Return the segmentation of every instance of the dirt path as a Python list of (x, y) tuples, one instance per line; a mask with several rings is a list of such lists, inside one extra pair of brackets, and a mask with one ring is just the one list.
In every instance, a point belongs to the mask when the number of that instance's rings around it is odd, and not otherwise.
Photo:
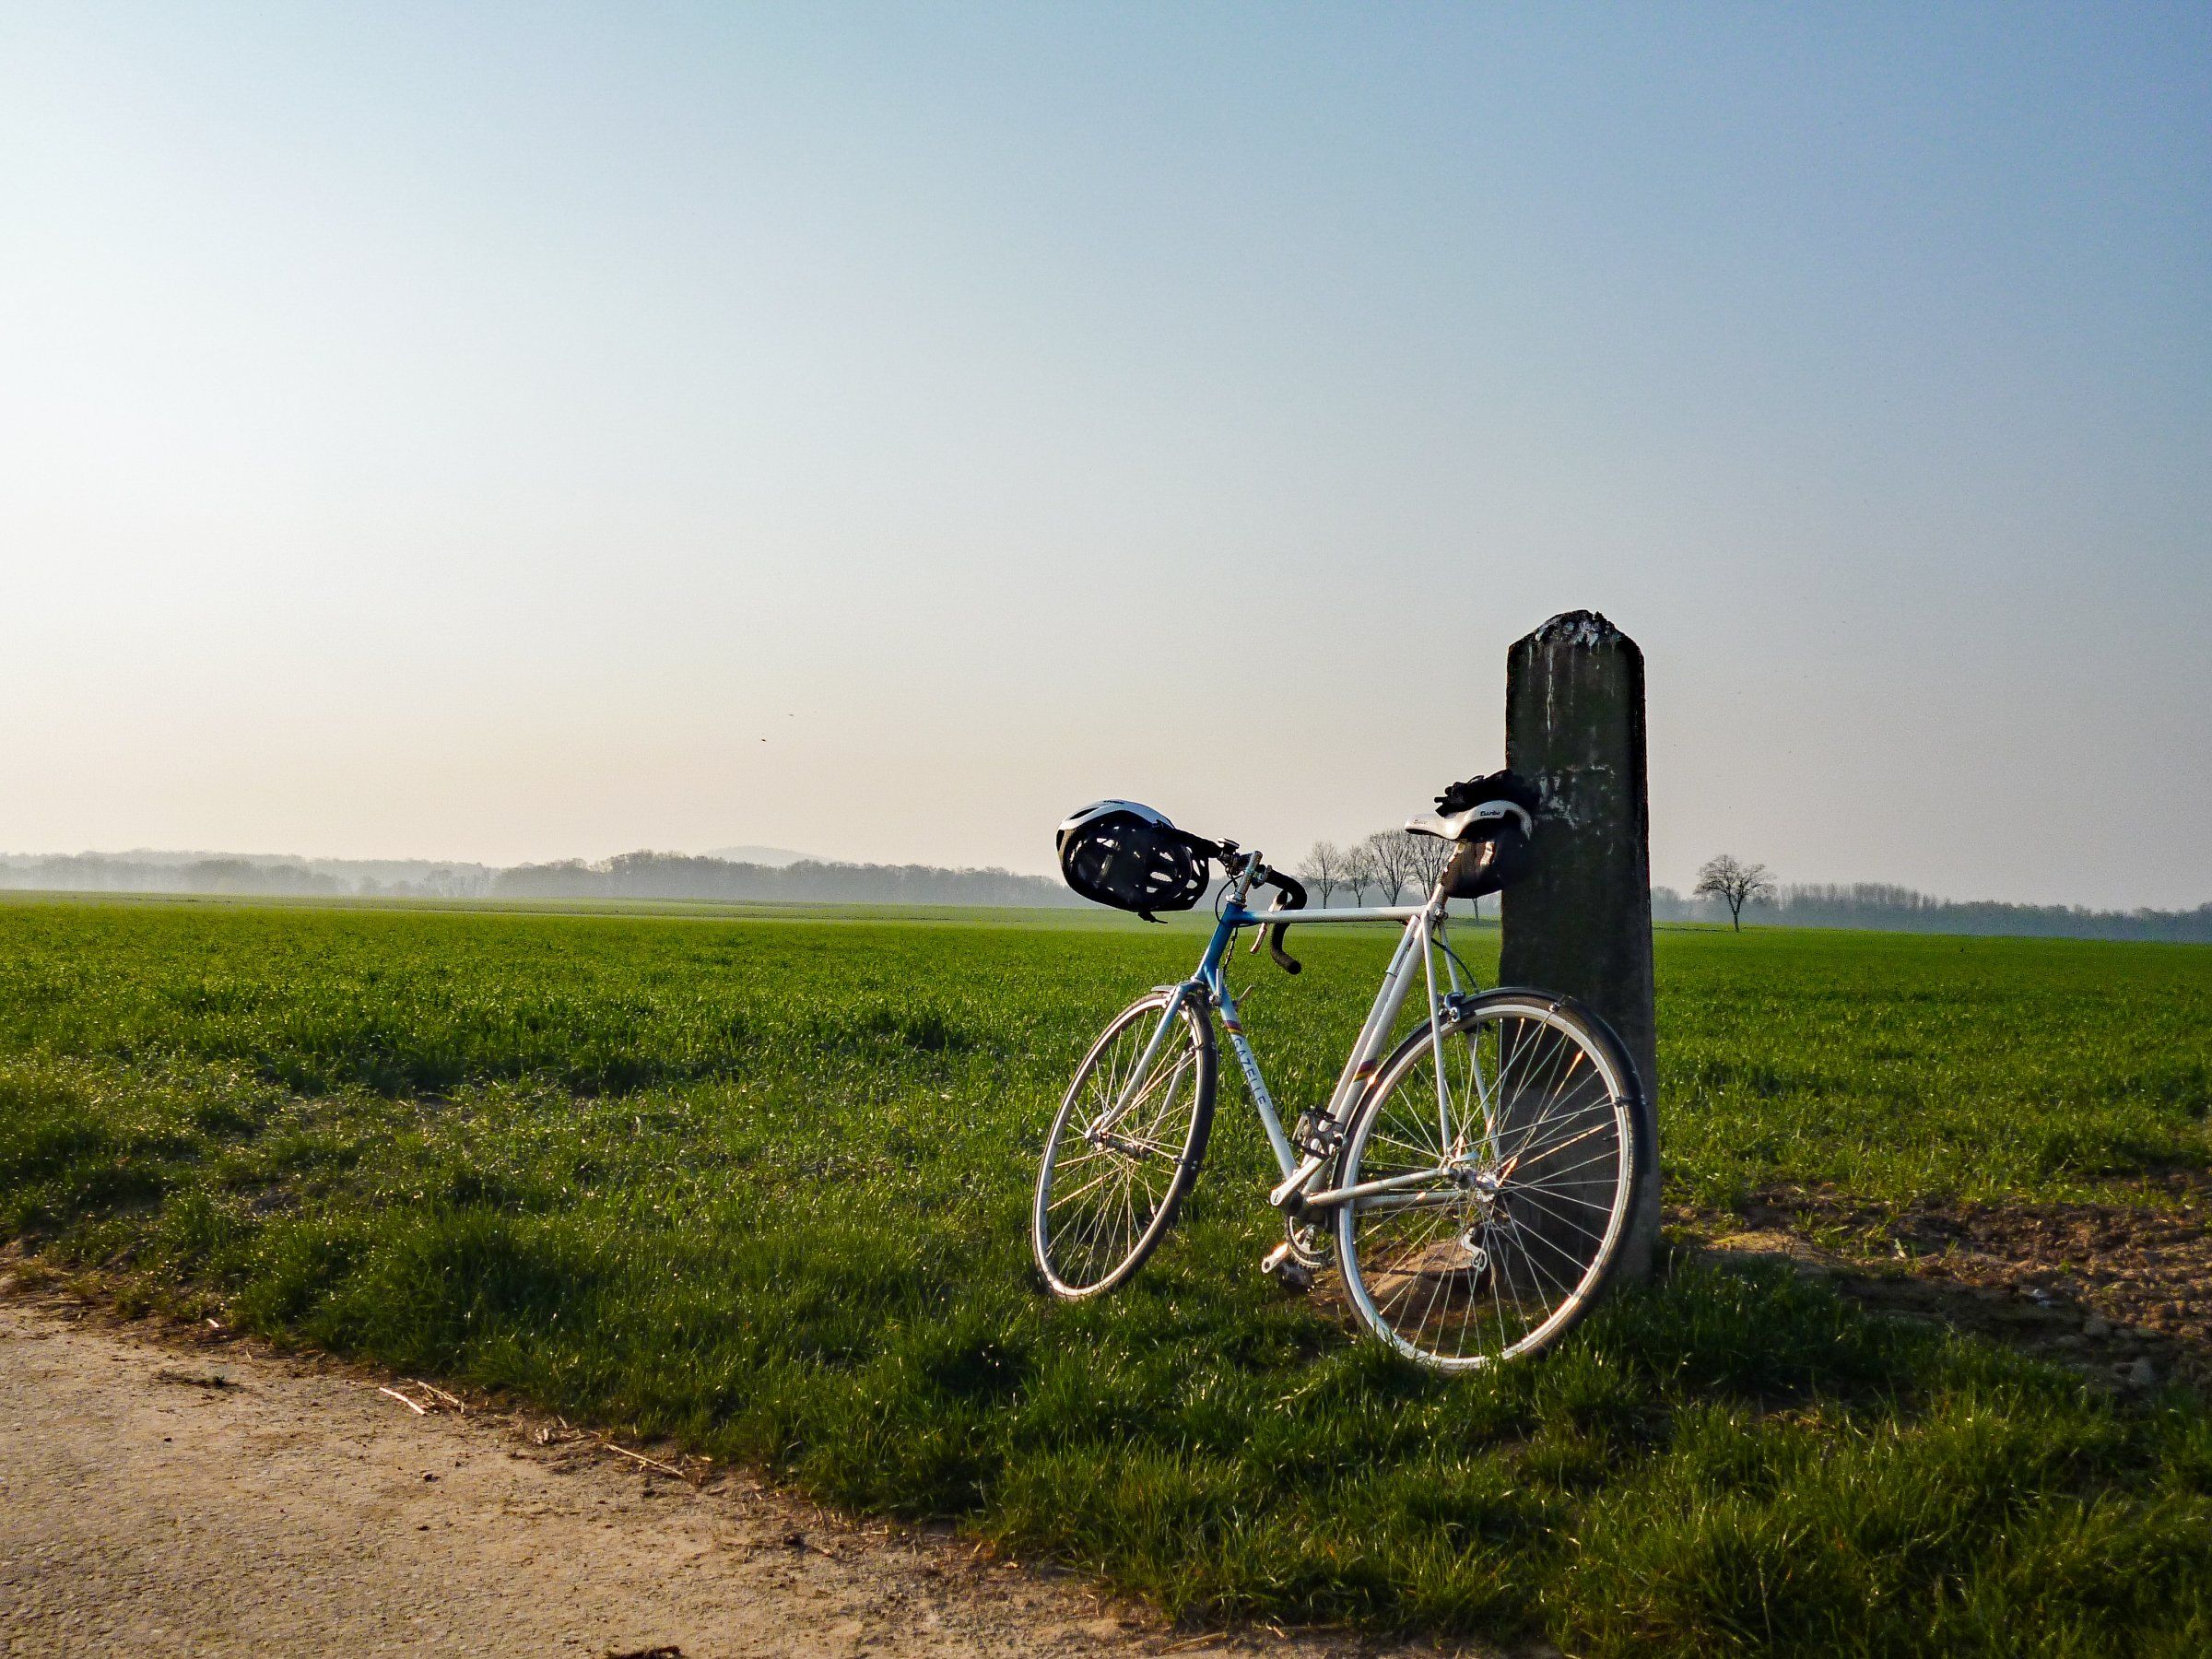
[(518, 1418), (447, 1410), (418, 1416), (364, 1377), (334, 1366), (187, 1345), (64, 1304), (0, 1300), (0, 1654), (400, 1654), (585, 1655), (1072, 1654), (1212, 1651), (1317, 1657), (1373, 1650), (1325, 1639), (1199, 1639), (1099, 1601), (1072, 1582), (978, 1562), (953, 1541), (844, 1527), (740, 1477), (693, 1487), (578, 1440), (542, 1446)]

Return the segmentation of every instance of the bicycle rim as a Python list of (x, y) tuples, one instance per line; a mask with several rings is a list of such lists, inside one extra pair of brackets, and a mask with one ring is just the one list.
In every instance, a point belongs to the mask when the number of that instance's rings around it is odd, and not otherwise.
[(1202, 1158), (1210, 1124), (1215, 1072), (1211, 1032), (1203, 1014), (1185, 1001), (1146, 1076), (1129, 1089), (1170, 996), (1164, 992), (1141, 999), (1114, 1018), (1087, 1053), (1056, 1114), (1043, 1151), (1032, 1208), (1032, 1241), (1035, 1263), (1053, 1295), (1071, 1300), (1112, 1290), (1133, 1274), (1168, 1230)]
[(1337, 1217), (1339, 1253), (1349, 1300), (1370, 1328), (1402, 1355), (1441, 1371), (1477, 1370), (1541, 1350), (1571, 1330), (1605, 1287), (1627, 1233), (1641, 1153), (1633, 1072), (1610, 1034), (1561, 998), (1491, 992), (1444, 1030), (1444, 1097), (1440, 1102), (1434, 1051), (1424, 1030), (1403, 1045), (1363, 1103), (1340, 1165), (1343, 1185), (1402, 1180), (1391, 1192), (1345, 1205)]

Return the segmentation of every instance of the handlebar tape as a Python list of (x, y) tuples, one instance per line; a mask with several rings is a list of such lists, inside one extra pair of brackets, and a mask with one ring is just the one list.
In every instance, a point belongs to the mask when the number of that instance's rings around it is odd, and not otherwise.
[[(1280, 896), (1273, 910), (1293, 911), (1307, 908), (1308, 893), (1296, 878), (1284, 873), (1270, 871), (1269, 883), (1278, 888)], [(1277, 923), (1267, 930), (1269, 954), (1286, 973), (1296, 974), (1302, 971), (1302, 964), (1287, 953), (1283, 947), (1288, 923)]]

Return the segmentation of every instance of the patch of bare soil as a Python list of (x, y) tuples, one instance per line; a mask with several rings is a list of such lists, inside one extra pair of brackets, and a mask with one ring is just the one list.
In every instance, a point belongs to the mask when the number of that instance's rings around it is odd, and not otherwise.
[(1671, 1218), (1698, 1243), (1724, 1256), (1768, 1256), (1832, 1277), (1849, 1293), (1889, 1311), (1938, 1319), (1991, 1335), (2119, 1387), (2141, 1390), (2172, 1379), (2212, 1389), (2212, 1184), (2200, 1175), (2166, 1177), (2142, 1204), (1927, 1203), (1896, 1208), (1798, 1189), (1769, 1189), (1736, 1214), (1677, 1212)]
[(951, 1535), (842, 1522), (747, 1477), (657, 1447), (621, 1446), (568, 1425), (410, 1378), (374, 1374), (317, 1358), (273, 1354), (224, 1330), (127, 1323), (8, 1272), (0, 1265), (0, 1653), (15, 1655), (418, 1653), (724, 1659), (732, 1655), (1261, 1653), (1308, 1658), (1394, 1652), (1343, 1635), (1182, 1630), (1058, 1575), (986, 1558)]

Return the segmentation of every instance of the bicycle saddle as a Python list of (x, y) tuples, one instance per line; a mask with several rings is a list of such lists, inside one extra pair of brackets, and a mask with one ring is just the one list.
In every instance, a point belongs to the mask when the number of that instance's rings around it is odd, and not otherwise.
[(1453, 783), (1435, 798), (1436, 811), (1418, 815), (1406, 823), (1406, 831), (1454, 841), (1488, 841), (1498, 836), (1505, 826), (1516, 824), (1524, 840), (1534, 832), (1533, 813), (1540, 804), (1540, 794), (1528, 781), (1507, 769)]
[(1533, 832), (1533, 819), (1529, 810), (1512, 801), (1492, 799), (1453, 813), (1428, 812), (1407, 818), (1404, 828), (1409, 832), (1453, 841), (1485, 839), (1484, 826), (1502, 821), (1516, 821), (1524, 836)]

